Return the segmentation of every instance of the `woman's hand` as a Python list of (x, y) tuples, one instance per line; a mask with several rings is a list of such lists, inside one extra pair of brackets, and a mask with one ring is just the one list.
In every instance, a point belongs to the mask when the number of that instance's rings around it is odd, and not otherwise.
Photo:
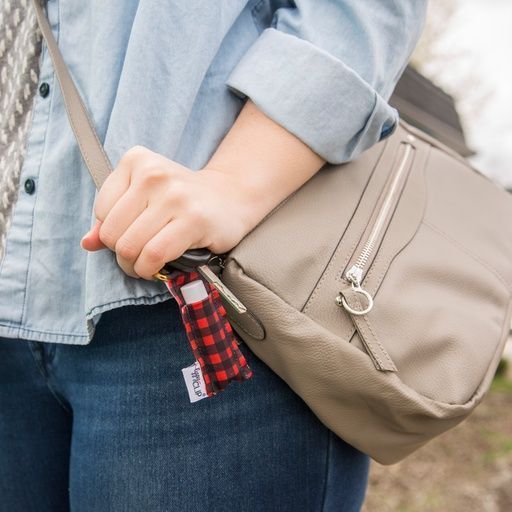
[(198, 171), (193, 171), (144, 147), (137, 146), (129, 150), (103, 184), (96, 198), (94, 211), (98, 221), (81, 242), (82, 248), (92, 251), (108, 248), (115, 252), (118, 263), (129, 276), (151, 280), (167, 261), (175, 260), (190, 248), (206, 248), (217, 254), (228, 252), (276, 206), (320, 169), (325, 161), (298, 138), (260, 111), (251, 100), (247, 100), (235, 122), (205, 167)]
[(142, 146), (135, 146), (126, 153), (101, 187), (95, 202), (96, 225), (82, 241), (82, 247), (90, 251), (108, 248), (115, 252), (118, 264), (129, 275), (136, 278), (140, 277), (150, 280), (153, 274), (161, 269), (165, 263), (179, 257), (189, 248), (207, 248), (214, 253), (221, 254), (233, 248), (252, 227), (248, 210), (251, 204), (251, 193), (242, 182), (217, 170), (205, 168), (199, 171), (193, 171)]

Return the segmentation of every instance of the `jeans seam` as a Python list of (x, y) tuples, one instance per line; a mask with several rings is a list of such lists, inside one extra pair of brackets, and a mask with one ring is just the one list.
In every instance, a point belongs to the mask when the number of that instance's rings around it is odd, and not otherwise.
[(330, 463), (332, 446), (332, 435), (333, 435), (331, 430), (329, 430), (328, 433), (327, 446), (326, 455), (325, 476), (323, 492), (322, 501), (320, 511), (324, 512), (324, 510), (326, 499), (327, 491), (329, 476)]
[(36, 357), (33, 350), (32, 345), (29, 344), (29, 350), (34, 360), (36, 365), (44, 380), (45, 385), (61, 407), (63, 408), (65, 412), (72, 416), (72, 411), (66, 406), (58, 395), (57, 392), (49, 381), (49, 376), (44, 365), (39, 362)]

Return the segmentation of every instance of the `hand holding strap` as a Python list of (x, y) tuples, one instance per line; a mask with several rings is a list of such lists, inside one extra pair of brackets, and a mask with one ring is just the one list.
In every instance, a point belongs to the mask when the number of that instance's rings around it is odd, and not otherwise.
[[(100, 189), (107, 177), (112, 171), (112, 166), (104, 150), (85, 106), (63, 59), (42, 6), (39, 0), (32, 0), (35, 10), (39, 27), (47, 45), (61, 90), (68, 118), (78, 144), (80, 152), (98, 190)], [(193, 267), (197, 266), (199, 256), (202, 264), (210, 260), (212, 253), (206, 249), (187, 250), (177, 261), (176, 268)], [(171, 266), (173, 262), (168, 262)]]

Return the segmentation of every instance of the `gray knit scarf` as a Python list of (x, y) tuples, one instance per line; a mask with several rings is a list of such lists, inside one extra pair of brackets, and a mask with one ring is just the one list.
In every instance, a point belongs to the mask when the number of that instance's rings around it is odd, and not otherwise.
[(41, 34), (38, 28), (35, 13), (29, 0), (0, 0), (0, 262), (4, 255), (6, 235), (12, 220), (12, 212), (18, 196), (20, 174), (25, 154), (26, 138), (30, 124), (34, 95), (37, 89), (39, 70), (39, 57), (41, 50)]

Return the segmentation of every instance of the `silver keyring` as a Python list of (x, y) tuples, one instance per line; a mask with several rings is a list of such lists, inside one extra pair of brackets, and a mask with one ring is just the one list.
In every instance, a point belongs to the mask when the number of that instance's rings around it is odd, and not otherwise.
[(373, 307), (373, 299), (371, 295), (365, 290), (361, 288), (353, 288), (353, 292), (359, 293), (366, 297), (368, 301), (368, 305), (366, 309), (362, 310), (353, 310), (350, 306), (346, 301), (344, 296), (342, 294), (342, 304), (345, 309), (350, 313), (354, 315), (363, 315), (368, 313)]

